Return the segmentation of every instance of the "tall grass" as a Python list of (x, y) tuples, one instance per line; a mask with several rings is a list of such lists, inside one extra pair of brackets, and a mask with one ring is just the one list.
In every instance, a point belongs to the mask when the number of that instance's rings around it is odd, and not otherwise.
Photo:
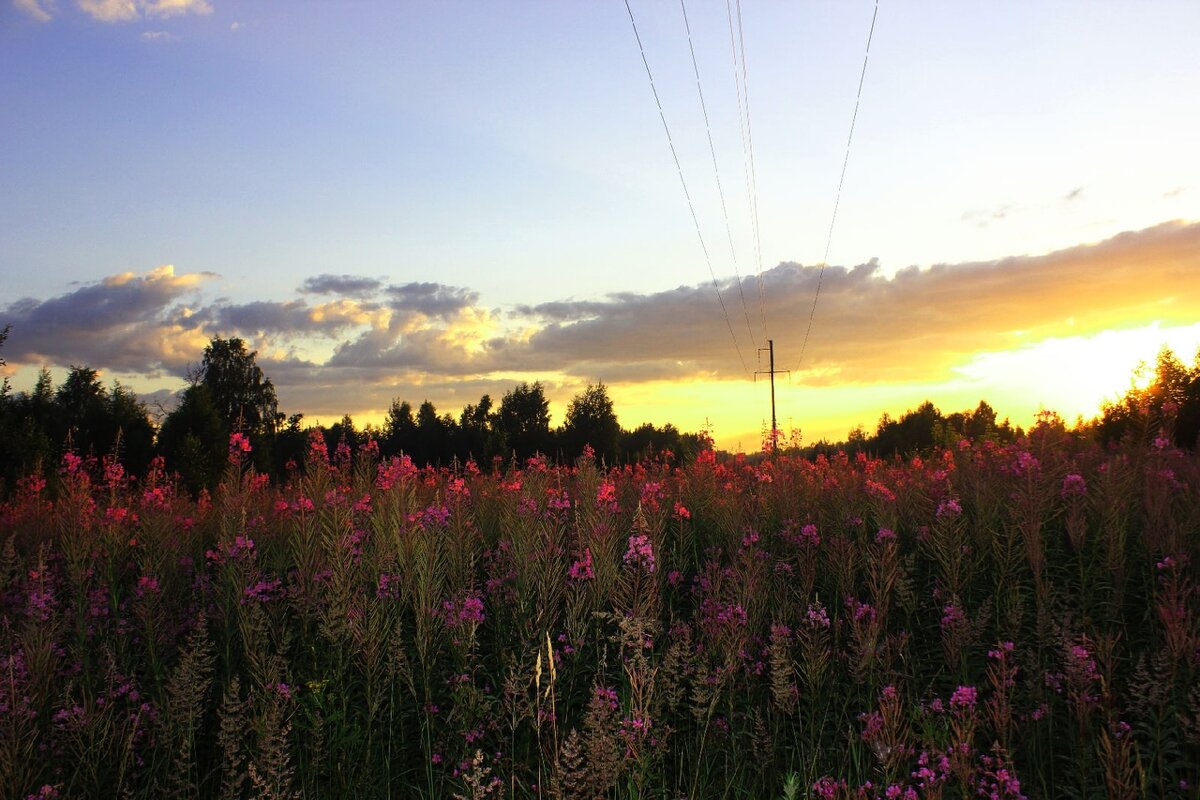
[(718, 461), (709, 452), (683, 468), (663, 460), (607, 470), (587, 457), (568, 467), (545, 462), (421, 470), (404, 458), (378, 463), (368, 446), (355, 462), (314, 438), (305, 466), (275, 487), (252, 470), (243, 440), (232, 443), (228, 472), (215, 494), (189, 498), (159, 467), (135, 482), (114, 462), (66, 457), (54, 486), (30, 477), (0, 510), (0, 797), (250, 798), (937, 797), (1199, 797), (1200, 778), (1200, 609), (1195, 566), (1200, 558), (1200, 459), (1165, 442), (1103, 450), (1042, 424), (1014, 446), (970, 442), (905, 462), (849, 457)]

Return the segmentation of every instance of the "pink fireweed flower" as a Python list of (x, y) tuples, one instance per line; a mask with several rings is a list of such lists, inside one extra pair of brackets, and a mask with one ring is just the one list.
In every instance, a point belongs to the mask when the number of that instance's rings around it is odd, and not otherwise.
[(448, 525), (451, 514), (450, 509), (443, 505), (431, 505), (425, 509), (421, 516), (422, 525), (427, 528)]
[(691, 518), (691, 513), (681, 502), (676, 501), (673, 508), (673, 512), (676, 517), (681, 520), (687, 520)]
[(656, 563), (652, 545), (648, 536), (641, 534), (634, 534), (629, 537), (627, 550), (623, 558), (625, 564), (643, 568), (648, 574), (655, 571)]
[(226, 553), (229, 558), (236, 558), (244, 555), (249, 556), (253, 555), (255, 548), (255, 544), (252, 538), (241, 535), (237, 535), (231, 544), (227, 546)]
[(596, 687), (594, 691), (593, 703), (602, 708), (606, 708), (613, 711), (617, 710), (619, 706), (618, 694), (614, 688), (606, 687)]
[(855, 597), (847, 597), (845, 605), (847, 610), (851, 613), (852, 617), (855, 622), (860, 622), (864, 621), (868, 623), (873, 622), (877, 619), (877, 613), (875, 608), (871, 604), (858, 601)]
[(28, 612), (31, 617), (41, 622), (49, 622), (58, 604), (51, 587), (44, 577), (44, 573), (30, 572), (31, 581), (38, 581), (35, 585), (31, 586), (28, 592)]
[(616, 492), (616, 487), (612, 482), (604, 481), (598, 486), (596, 501), (597, 507), (608, 510), (615, 513), (618, 507)]
[(152, 576), (144, 575), (139, 578), (136, 590), (136, 595), (140, 598), (150, 594), (156, 595), (160, 593), (160, 585), (158, 579)]
[(975, 687), (971, 686), (959, 686), (953, 693), (950, 700), (950, 705), (953, 710), (966, 711), (974, 709), (977, 701), (977, 691)]
[(319, 429), (313, 429), (309, 435), (307, 462), (313, 464), (329, 465), (328, 447), (323, 434)]
[(136, 524), (138, 517), (127, 508), (118, 506), (106, 508), (104, 517), (106, 523), (113, 525), (118, 525), (128, 522)]
[(229, 452), (231, 460), (239, 460), (242, 454), (248, 454), (253, 450), (249, 439), (243, 433), (235, 432), (230, 435), (229, 446)]
[(379, 464), (377, 468), (376, 487), (383, 491), (387, 491), (404, 479), (414, 475), (419, 471), (408, 455), (393, 457), (386, 463)]
[(74, 475), (78, 473), (82, 467), (83, 459), (74, 453), (70, 452), (63, 453), (61, 471), (64, 475)]
[(556, 511), (566, 511), (570, 509), (571, 505), (570, 497), (566, 491), (553, 488), (547, 490), (547, 508)]
[(664, 494), (661, 484), (659, 482), (649, 481), (642, 485), (640, 495), (640, 501), (643, 507), (650, 511), (657, 511)]
[(484, 610), (484, 603), (480, 597), (472, 595), (463, 600), (458, 616), (460, 623), (475, 624), (483, 623), (485, 617)]
[(957, 499), (953, 498), (949, 498), (940, 502), (937, 508), (936, 515), (937, 519), (943, 519), (956, 517), (962, 514), (962, 508)]
[(988, 651), (988, 657), (997, 660), (1003, 659), (1014, 650), (1014, 644), (1010, 641), (1004, 641), (995, 648)]
[(104, 460), (104, 479), (109, 488), (114, 488), (120, 485), (125, 477), (125, 471), (123, 466), (109, 455)]
[(882, 543), (886, 541), (893, 541), (897, 539), (895, 532), (889, 528), (880, 528), (877, 533), (875, 539), (876, 543)]
[(966, 621), (963, 610), (954, 603), (950, 602), (944, 606), (940, 626), (943, 632), (955, 630), (961, 627)]
[(382, 573), (379, 575), (376, 593), (377, 598), (382, 599), (395, 599), (399, 598), (403, 585), (401, 576), (389, 573)]
[(1081, 497), (1086, 495), (1087, 491), (1086, 481), (1082, 476), (1076, 473), (1072, 473), (1065, 476), (1060, 492), (1061, 498), (1066, 499), (1072, 497)]
[(873, 480), (866, 480), (866, 490), (868, 495), (873, 498), (887, 502), (894, 502), (896, 498), (894, 493), (886, 486)]
[(272, 601), (278, 594), (282, 588), (282, 581), (278, 579), (271, 580), (261, 580), (244, 590), (242, 601), (243, 604), (256, 603), (266, 603)]
[(30, 496), (37, 496), (46, 488), (47, 484), (44, 478), (39, 475), (30, 475), (18, 480), (18, 485), (23, 492)]
[(825, 608), (819, 604), (809, 605), (804, 618), (805, 624), (811, 628), (819, 628), (828, 629), (831, 624), (828, 614)]
[(839, 796), (847, 787), (845, 781), (837, 781), (831, 777), (823, 777), (813, 784), (811, 788), (814, 796), (823, 800), (833, 800)]
[(575, 561), (570, 568), (568, 574), (570, 579), (576, 581), (583, 581), (595, 579), (595, 573), (593, 567), (593, 557), (590, 548), (585, 548), (584, 553), (582, 558)]
[(1040, 468), (1040, 463), (1038, 459), (1030, 453), (1026, 451), (1020, 451), (1017, 455), (1012, 467), (1014, 474), (1019, 475), (1032, 474), (1037, 472)]
[(447, 627), (454, 628), (476, 626), (484, 621), (485, 617), (484, 603), (477, 594), (466, 595), (461, 601), (446, 600), (442, 602), (441, 616)]

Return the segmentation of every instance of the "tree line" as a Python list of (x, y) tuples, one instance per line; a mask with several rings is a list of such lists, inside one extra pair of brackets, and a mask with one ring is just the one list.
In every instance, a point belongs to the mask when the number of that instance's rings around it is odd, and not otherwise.
[[(119, 382), (105, 387), (96, 369), (73, 365), (62, 383), (55, 388), (50, 371), (43, 369), (31, 391), (13, 393), (6, 380), (0, 392), (0, 477), (6, 486), (35, 469), (50, 471), (66, 451), (95, 456), (115, 455), (129, 472), (141, 476), (157, 456), (194, 492), (215, 485), (227, 460), (229, 436), (237, 431), (248, 438), (257, 470), (279, 477), (302, 462), (314, 431), (320, 433), (329, 452), (348, 452), (351, 456), (372, 440), (383, 458), (405, 454), (417, 464), (447, 465), (472, 459), (485, 465), (498, 458), (524, 460), (538, 453), (562, 461), (574, 460), (588, 447), (607, 464), (630, 463), (656, 455), (685, 460), (709, 445), (705, 436), (682, 432), (669, 423), (660, 427), (647, 423), (628, 430), (621, 427), (604, 383), (592, 384), (570, 401), (563, 425), (551, 427), (548, 400), (541, 382), (521, 382), (496, 402), (487, 393), (455, 417), (426, 400), (416, 408), (406, 400), (394, 399), (381, 426), (358, 427), (348, 414), (332, 426), (306, 426), (303, 415), (280, 412), (275, 388), (241, 338), (213, 338), (179, 396), (179, 403), (155, 425), (145, 404)], [(0, 346), (8, 331), (0, 331)]]
[[(1103, 402), (1100, 415), (1090, 420), (1080, 419), (1070, 427), (1053, 411), (1041, 412), (1040, 421), (1071, 432), (1078, 439), (1092, 439), (1109, 446), (1130, 437), (1149, 442), (1165, 440), (1178, 448), (1195, 449), (1200, 438), (1200, 352), (1191, 367), (1186, 366), (1169, 348), (1162, 348), (1153, 367), (1142, 367), (1153, 373), (1143, 389), (1132, 385), (1120, 399)], [(812, 457), (842, 452), (887, 458), (927, 452), (938, 447), (951, 447), (962, 439), (1008, 444), (1024, 436), (1024, 431), (1007, 419), (999, 420), (997, 413), (987, 401), (981, 401), (976, 409), (944, 414), (929, 400), (895, 418), (886, 412), (871, 435), (861, 425), (850, 431), (845, 440), (837, 442), (821, 441), (805, 447), (795, 444), (790, 450)]]
[[(316, 430), (330, 452), (354, 453), (373, 440), (384, 458), (405, 454), (419, 465), (451, 465), (472, 459), (481, 464), (542, 454), (558, 461), (573, 461), (588, 447), (609, 465), (634, 462), (658, 454), (685, 461), (711, 445), (705, 435), (681, 432), (673, 424), (622, 429), (605, 385), (590, 385), (570, 402), (562, 426), (551, 427), (548, 401), (541, 383), (520, 382), (496, 401), (487, 393), (456, 416), (440, 412), (428, 399), (415, 408), (407, 400), (393, 399), (383, 424), (359, 428), (348, 415), (330, 426), (306, 426), (302, 414), (286, 415), (279, 410), (275, 389), (242, 339), (211, 339), (174, 408), (156, 426), (145, 404), (132, 391), (118, 383), (105, 387), (96, 369), (73, 365), (57, 388), (49, 371), (43, 368), (32, 390), (13, 393), (6, 377), (0, 389), (0, 494), (13, 486), (17, 479), (40, 469), (49, 476), (64, 452), (119, 458), (127, 471), (141, 476), (157, 456), (194, 492), (215, 485), (226, 463), (229, 435), (238, 431), (249, 438), (256, 469), (279, 478), (302, 461)], [(1118, 400), (1105, 403), (1097, 419), (1077, 422), (1071, 433), (1110, 444), (1128, 437), (1160, 440), (1165, 432), (1175, 446), (1193, 449), (1200, 434), (1200, 353), (1190, 368), (1165, 347), (1154, 364), (1153, 377), (1144, 388), (1132, 387)], [(961, 439), (1012, 442), (1024, 434), (983, 400), (974, 410), (944, 414), (930, 401), (895, 418), (885, 412), (872, 435), (859, 425), (842, 442), (780, 443), (781, 448), (811, 457), (842, 451), (884, 457), (899, 457), (952, 445)], [(0, 328), (0, 348), (9, 332)], [(1056, 425), (1067, 426), (1048, 411)]]

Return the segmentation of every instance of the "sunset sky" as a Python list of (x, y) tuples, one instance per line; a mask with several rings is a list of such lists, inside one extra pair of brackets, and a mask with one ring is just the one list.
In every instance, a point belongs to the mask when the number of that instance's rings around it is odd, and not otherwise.
[[(281, 409), (329, 424), (345, 413), (376, 423), (395, 396), (450, 412), (528, 379), (545, 383), (557, 425), (571, 396), (597, 380), (609, 386), (622, 425), (672, 422), (687, 431), (709, 424), (720, 447), (756, 450), (770, 413), (757, 349), (775, 339), (780, 427), (832, 440), (930, 399), (947, 413), (988, 402), (1023, 427), (1041, 407), (1087, 417), (1130, 385), (1132, 368), (1168, 344), (1189, 364), (1200, 345), (1200, 115), (1199, 2), (880, 2), (835, 224), (829, 234), (875, 1), (741, 3), (751, 147), (743, 133), (727, 3), (692, 1), (686, 8), (693, 52), (679, 3), (629, 0), (703, 240), (702, 249), (624, 2), (402, 2), (270, 0), (0, 0), (0, 325), (13, 325), (3, 352), (15, 389), (29, 389), (42, 366), (87, 365), (157, 401), (174, 394), (212, 336), (243, 336), (278, 389)], [(828, 241), (829, 251), (808, 345), (799, 360)], [(711, 153), (694, 71), (698, 70), (713, 144)]]

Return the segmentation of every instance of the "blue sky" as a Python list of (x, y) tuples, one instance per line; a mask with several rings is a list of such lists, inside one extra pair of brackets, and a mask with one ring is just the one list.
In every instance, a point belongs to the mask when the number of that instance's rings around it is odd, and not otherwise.
[[(715, 423), (718, 441), (754, 447), (763, 391), (747, 380), (714, 293), (623, 3), (228, 2), (224, 0), (5, 0), (0, 12), (0, 265), (6, 280), (0, 316), (17, 320), (7, 349), (18, 389), (45, 363), (57, 369), (85, 360), (145, 392), (177, 388), (185, 350), (212, 335), (243, 335), (279, 373), (282, 405), (318, 417), (379, 414), (392, 396), (432, 400), (449, 412), (524, 378), (546, 380), (558, 404), (591, 380), (610, 383), (625, 422)], [(784, 393), (807, 435), (843, 433), (853, 412), (864, 423), (928, 396), (950, 408), (1001, 389), (971, 371), (983, 354), (1027, 353), (1020, 375), (1072, 340), (1079, 354), (1113, 350), (1112, 335), (1153, 353), (1163, 340), (1191, 350), (1197, 295), (1169, 291), (1182, 259), (1195, 258), (1193, 223), (1199, 219), (1200, 63), (1193, 54), (1200, 7), (1195, 2), (1117, 3), (898, 4), (882, 0), (829, 261), (848, 270), (875, 259), (874, 279), (884, 283), (909, 266), (962, 265), (943, 303), (969, 309), (981, 275), (1026, 276), (985, 266), (1012, 257), (1046, 258), (1133, 231), (1173, 253), (1142, 278), (1110, 259), (1080, 260), (1074, 279), (1110, 285), (1100, 296), (1066, 287), (1052, 301), (1025, 295), (1022, 328), (996, 321), (968, 350), (930, 359), (919, 342), (888, 357), (912, 368), (881, 377), (847, 356), (833, 336), (878, 346), (871, 319), (902, 316), (885, 305), (900, 290), (866, 292), (881, 307), (850, 333), (847, 305), (819, 305), (807, 365)], [(807, 278), (823, 256), (874, 2), (742, 3), (761, 251), (759, 263), (748, 212), (744, 154), (726, 3), (691, 3), (687, 8), (743, 291), (738, 293), (680, 6), (630, 1), (706, 242), (745, 359), (770, 335), (792, 367), (815, 288)], [(86, 345), (90, 330), (49, 320), (106, 287), (144, 287), (161, 305), (104, 306), (109, 356)], [(1043, 377), (1012, 398), (1016, 421), (1040, 404), (1079, 414), (1085, 401)], [(323, 275), (378, 279), (378, 296), (301, 293), (305, 281)], [(1113, 276), (1159, 287), (1169, 314), (1117, 302), (1130, 291)], [(778, 293), (764, 314), (756, 296), (760, 269)], [(354, 376), (372, 390), (339, 396), (353, 352)], [(638, 353), (651, 338), (676, 343), (643, 365)], [(1111, 364), (1107, 392), (1127, 383), (1130, 364)], [(987, 290), (1020, 296), (1021, 286), (988, 276)], [(175, 345), (125, 347), (117, 333)], [(1160, 225), (1175, 220), (1182, 231), (1166, 246)], [(281, 312), (326, 322), (279, 324)]]

